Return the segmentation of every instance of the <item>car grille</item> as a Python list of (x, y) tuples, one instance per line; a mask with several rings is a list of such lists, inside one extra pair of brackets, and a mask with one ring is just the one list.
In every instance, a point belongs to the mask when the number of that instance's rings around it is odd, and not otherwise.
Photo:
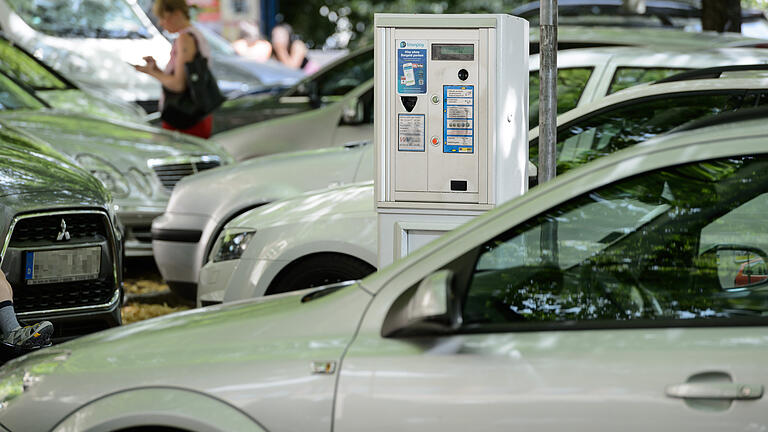
[[(74, 248), (87, 244), (113, 245), (115, 241), (107, 215), (101, 212), (89, 211), (65, 212), (39, 215), (19, 216), (12, 228), (11, 236), (8, 245), (8, 253), (14, 253), (20, 258), (24, 250), (57, 245), (63, 248)], [(102, 260), (102, 272), (98, 279), (86, 281), (78, 281), (31, 285), (26, 285), (17, 280), (14, 286), (14, 308), (17, 313), (51, 310), (64, 310), (77, 307), (106, 305), (111, 301), (118, 286), (115, 280), (115, 256), (110, 248), (106, 254), (106, 260)], [(66, 231), (69, 235), (69, 240), (57, 242), (57, 238), (62, 231), (62, 220), (66, 226)], [(23, 269), (19, 269), (16, 278), (23, 277)], [(23, 262), (19, 259), (14, 262)]]
[(115, 285), (110, 277), (109, 280), (103, 281), (99, 280), (83, 282), (60, 283), (44, 285), (27, 286), (22, 289), (14, 289), (14, 308), (17, 313), (71, 308), (85, 306), (94, 306), (108, 303), (111, 299), (115, 290)]
[(165, 189), (170, 192), (181, 179), (185, 177), (202, 171), (220, 166), (221, 162), (219, 158), (215, 156), (203, 156), (203, 157), (181, 160), (179, 158), (163, 159), (154, 159), (149, 161), (150, 166)]
[(107, 231), (102, 215), (96, 214), (60, 214), (22, 219), (15, 225), (11, 241), (11, 245), (36, 241), (43, 241), (52, 242), (56, 240), (58, 235), (62, 230), (62, 221), (64, 221), (67, 231), (70, 235), (70, 241), (86, 241), (95, 240), (99, 237), (108, 238)]

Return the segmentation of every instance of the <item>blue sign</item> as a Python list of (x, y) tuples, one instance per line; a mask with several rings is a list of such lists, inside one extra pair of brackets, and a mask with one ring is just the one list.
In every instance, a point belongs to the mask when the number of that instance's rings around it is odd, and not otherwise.
[(427, 90), (427, 55), (426, 42), (422, 41), (400, 41), (398, 45), (397, 54), (398, 81), (397, 84), (398, 94), (425, 94)]
[(472, 154), (474, 151), (474, 85), (444, 85), (443, 104), (443, 153), (457, 153)]

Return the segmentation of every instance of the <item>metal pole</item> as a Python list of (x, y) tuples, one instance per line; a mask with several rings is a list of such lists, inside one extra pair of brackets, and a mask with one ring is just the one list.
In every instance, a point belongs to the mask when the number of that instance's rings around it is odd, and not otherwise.
[[(542, 184), (556, 177), (557, 99), (557, 0), (540, 0), (540, 57), (539, 126), (539, 152), (538, 183)], [(558, 243), (557, 239), (558, 229), (556, 220), (550, 220), (543, 224), (540, 235), (541, 257), (542, 261), (557, 265), (559, 258)]]
[(539, 154), (538, 181), (540, 185), (556, 176), (556, 167), (557, 95), (556, 91), (557, 69), (557, 0), (540, 0), (540, 69), (539, 114)]

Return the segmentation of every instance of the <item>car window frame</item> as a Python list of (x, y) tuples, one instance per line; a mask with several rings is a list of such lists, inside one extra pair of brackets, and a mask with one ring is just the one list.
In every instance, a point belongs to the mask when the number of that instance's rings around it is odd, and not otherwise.
[(635, 86), (642, 84), (651, 83), (656, 81), (646, 81), (615, 91), (611, 91), (612, 86), (616, 81), (619, 71), (623, 69), (640, 69), (649, 71), (652, 70), (679, 70), (674, 74), (696, 70), (696, 68), (675, 67), (675, 68), (664, 66), (655, 66), (649, 67), (630, 65), (617, 65), (613, 68), (613, 72), (605, 90), (605, 95), (611, 95)]
[[(582, 123), (590, 121), (598, 116), (633, 105), (658, 100), (667, 99), (671, 96), (713, 96), (722, 94), (724, 95), (739, 96), (746, 97), (750, 91), (757, 91), (761, 89), (725, 89), (681, 91), (650, 95), (626, 100), (602, 107), (598, 109), (580, 116), (558, 126), (555, 134), (557, 142), (560, 141), (559, 137), (566, 129), (570, 128), (578, 123)], [(535, 146), (538, 149), (540, 135), (529, 140), (529, 159), (530, 157), (530, 149)], [(737, 108), (742, 110), (742, 107)]]
[[(518, 333), (554, 331), (624, 330), (666, 328), (713, 328), (751, 326), (768, 327), (768, 316), (762, 317), (742, 317), (712, 320), (692, 319), (615, 320), (551, 321), (492, 323), (477, 324), (470, 326), (462, 325), (450, 334), (459, 335), (505, 333)], [(526, 231), (545, 215), (560, 207), (565, 206), (597, 190), (648, 175), (650, 173), (678, 168), (687, 165), (703, 163), (735, 156), (730, 156), (688, 161), (658, 167), (604, 184), (599, 185), (547, 207), (525, 220), (482, 241), (438, 270), (448, 269), (454, 272), (454, 288), (461, 298), (460, 304), (462, 317), (474, 271), (481, 258), (484, 246), (495, 239), (502, 238), (510, 238)], [(752, 152), (745, 154), (751, 156), (761, 155), (768, 158), (768, 149), (762, 152)], [(768, 289), (768, 279), (750, 287), (764, 286)]]

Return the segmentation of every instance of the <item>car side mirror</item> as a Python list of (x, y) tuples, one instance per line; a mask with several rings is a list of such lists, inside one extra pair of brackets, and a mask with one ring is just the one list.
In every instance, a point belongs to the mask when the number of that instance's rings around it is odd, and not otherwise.
[(364, 109), (363, 102), (360, 100), (355, 98), (347, 103), (343, 108), (342, 113), (340, 124), (345, 125), (357, 125), (363, 123), (364, 117)]
[(701, 258), (714, 260), (713, 266), (717, 267), (717, 276), (721, 289), (737, 289), (756, 285), (768, 281), (768, 253), (756, 247), (734, 244), (717, 245), (707, 250)]
[(383, 337), (413, 336), (438, 333), (442, 334), (449, 333), (460, 327), (462, 321), (460, 303), (453, 286), (454, 276), (453, 272), (449, 270), (441, 270), (431, 274), (421, 281), (415, 290), (409, 290), (394, 303), (387, 316), (382, 331)]

